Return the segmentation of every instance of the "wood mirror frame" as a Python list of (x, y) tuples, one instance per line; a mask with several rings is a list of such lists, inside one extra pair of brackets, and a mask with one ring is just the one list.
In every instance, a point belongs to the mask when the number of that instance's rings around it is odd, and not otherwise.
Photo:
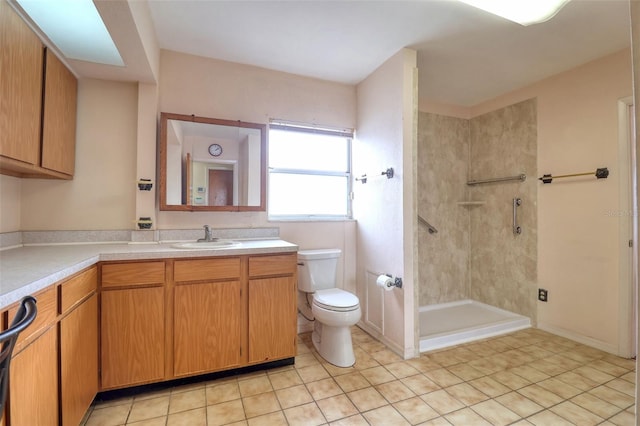
[[(162, 112), (160, 122), (159, 157), (159, 173), (160, 211), (266, 211), (266, 201), (266, 125), (254, 123), (194, 116)], [(259, 204), (251, 205), (194, 205), (188, 189), (192, 186), (192, 179), (190, 167), (192, 161), (192, 153), (181, 154), (181, 162), (187, 165), (185, 170), (182, 164), (180, 166), (183, 175), (181, 189), (188, 192), (181, 194), (181, 204), (168, 204), (168, 184), (167, 180), (168, 172), (168, 128), (169, 120), (208, 124), (219, 126), (226, 126), (240, 129), (255, 129), (260, 132), (259, 173), (260, 180), (259, 185)]]

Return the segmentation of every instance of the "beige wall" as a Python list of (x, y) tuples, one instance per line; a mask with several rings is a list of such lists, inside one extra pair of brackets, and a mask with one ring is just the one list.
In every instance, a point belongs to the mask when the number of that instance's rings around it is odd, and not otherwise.
[[(415, 159), (417, 117), (414, 110), (414, 71), (416, 59), (416, 51), (403, 49), (384, 64), (358, 85), (358, 128), (353, 157), (355, 175), (367, 174), (371, 177), (366, 184), (355, 183), (354, 217), (358, 220), (357, 245), (357, 272), (358, 294), (363, 312), (362, 325), (373, 334), (379, 337), (396, 351), (407, 357), (415, 356), (414, 327), (414, 244), (414, 228), (416, 221), (416, 211), (412, 197), (415, 189)], [(378, 273), (386, 273), (403, 278), (405, 284), (404, 288), (385, 292), (374, 284)], [(396, 173), (393, 179), (380, 176), (380, 172), (392, 166)]]
[(135, 217), (136, 176), (137, 84), (86, 79), (79, 82), (76, 150), (76, 168), (74, 179), (70, 181), (23, 179), (21, 195), (21, 230), (94, 230), (133, 229)]
[(20, 198), (22, 179), (4, 175), (0, 175), (0, 233), (21, 231), (20, 226), (21, 205)]

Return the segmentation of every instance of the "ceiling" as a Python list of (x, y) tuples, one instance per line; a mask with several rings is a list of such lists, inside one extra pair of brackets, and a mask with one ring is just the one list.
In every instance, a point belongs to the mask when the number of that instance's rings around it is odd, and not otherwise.
[[(387, 59), (406, 46), (418, 51), (419, 95), (421, 100), (463, 106), (471, 106), (581, 64), (628, 47), (630, 43), (629, 0), (572, 0), (552, 19), (544, 23), (525, 27), (452, 0), (377, 1), (369, 0), (291, 0), (287, 1), (146, 0), (150, 11), (150, 27), (154, 29), (160, 48), (262, 67), (322, 79), (350, 84), (358, 84)], [(94, 0), (127, 64), (125, 72), (112, 67), (78, 64), (77, 71), (82, 75), (119, 79), (129, 78), (145, 80), (135, 69), (135, 62), (140, 60), (130, 34), (131, 26), (120, 23), (136, 19), (134, 6), (139, 9), (144, 0), (128, 0), (133, 13), (123, 13), (115, 7), (120, 2)]]

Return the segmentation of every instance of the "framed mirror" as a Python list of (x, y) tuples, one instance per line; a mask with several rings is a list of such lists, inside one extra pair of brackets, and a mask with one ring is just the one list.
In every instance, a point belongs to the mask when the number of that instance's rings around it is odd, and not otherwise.
[(266, 204), (266, 125), (260, 124), (162, 112), (161, 116), (160, 139), (160, 177), (159, 181), (160, 201), (160, 210), (183, 211), (265, 211)]

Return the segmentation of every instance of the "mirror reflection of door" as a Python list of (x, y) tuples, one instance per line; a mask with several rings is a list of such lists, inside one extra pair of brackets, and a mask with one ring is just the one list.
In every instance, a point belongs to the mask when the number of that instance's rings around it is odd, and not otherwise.
[(233, 205), (233, 170), (221, 170), (209, 169), (208, 188), (208, 205), (215, 206)]

